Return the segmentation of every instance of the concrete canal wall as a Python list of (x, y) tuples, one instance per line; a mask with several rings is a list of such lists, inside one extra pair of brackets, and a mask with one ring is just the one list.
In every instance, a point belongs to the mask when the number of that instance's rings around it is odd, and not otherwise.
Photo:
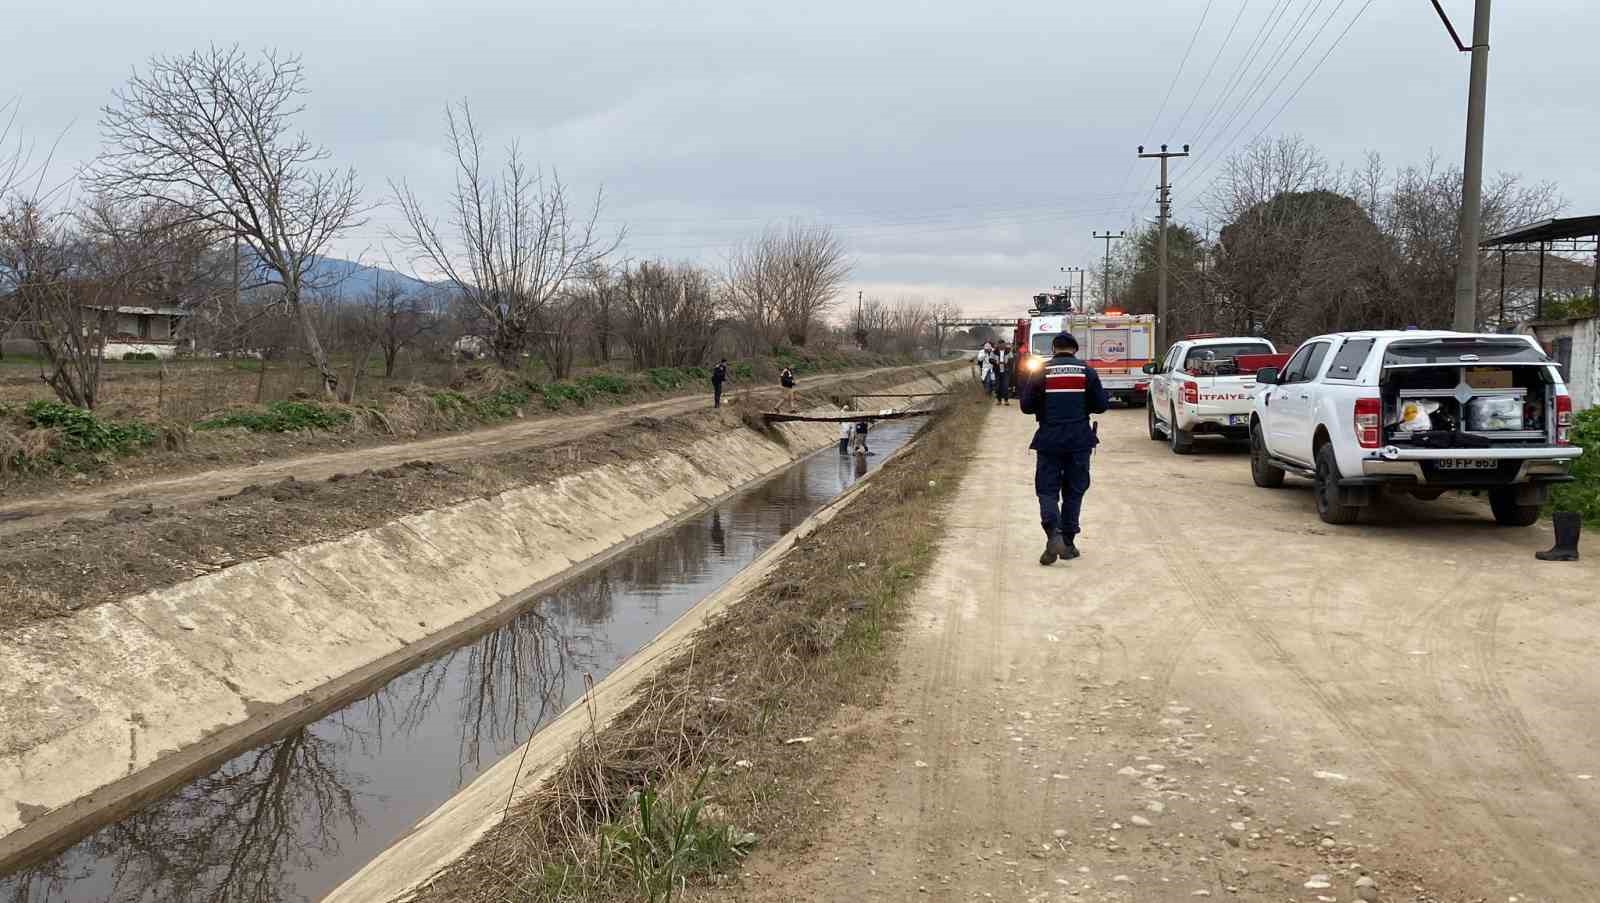
[[(619, 549), (837, 439), (836, 424), (781, 424), (782, 442), (739, 427), (644, 461), (613, 465), (407, 517), (340, 539), (252, 562), (82, 612), (71, 618), (31, 625), (0, 641), (0, 821), (0, 862), (14, 861), (68, 833), (153, 797), (192, 773), (215, 765), (284, 727), (329, 709), (409, 665), (448, 647), (561, 579), (569, 570)], [(926, 376), (884, 391), (940, 392), (940, 381)]]

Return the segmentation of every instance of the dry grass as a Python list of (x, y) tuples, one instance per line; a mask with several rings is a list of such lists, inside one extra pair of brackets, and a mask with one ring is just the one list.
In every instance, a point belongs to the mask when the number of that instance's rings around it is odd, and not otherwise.
[[(839, 516), (797, 543), (759, 587), (704, 630), (613, 723), (587, 737), (551, 779), (461, 862), (441, 876), (421, 899), (436, 901), (544, 901), (636, 899), (627, 878), (605, 852), (602, 839), (628, 818), (638, 792), (655, 787), (683, 807), (703, 777), (707, 817), (760, 834), (764, 843), (804, 834), (815, 809), (808, 794), (824, 780), (824, 757), (782, 742), (787, 738), (812, 734), (844, 705), (870, 706), (879, 699), (890, 671), (892, 641), (909, 592), (929, 560), (942, 529), (943, 513), (977, 441), (973, 421), (990, 410), (976, 397), (958, 404), (927, 428), (917, 443), (885, 466)], [(726, 879), (712, 870), (688, 878), (713, 885)]]
[(29, 429), (15, 430), (0, 424), (0, 478), (28, 469), (31, 463), (45, 459), (54, 447), (57, 433), (51, 429)]

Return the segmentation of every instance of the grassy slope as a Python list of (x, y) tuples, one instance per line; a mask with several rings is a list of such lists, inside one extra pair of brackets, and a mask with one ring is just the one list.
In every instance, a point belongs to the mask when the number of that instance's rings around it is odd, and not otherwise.
[(979, 434), (972, 423), (990, 410), (978, 397), (965, 400), (928, 427), (919, 441), (883, 468), (841, 514), (795, 547), (759, 587), (701, 633), (622, 716), (574, 753), (551, 783), (425, 893), (431, 901), (662, 900), (673, 885), (724, 883), (753, 835), (762, 843), (788, 846), (805, 842), (829, 773), (852, 754), (847, 744), (785, 745), (784, 739), (815, 734), (841, 707), (877, 704), (892, 670), (894, 639), (907, 602), (942, 533), (947, 501), (954, 493)]

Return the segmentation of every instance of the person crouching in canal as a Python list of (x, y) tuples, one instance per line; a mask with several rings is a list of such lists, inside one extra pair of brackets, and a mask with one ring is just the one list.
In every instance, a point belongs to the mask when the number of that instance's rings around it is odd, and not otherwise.
[(1048, 539), (1040, 560), (1041, 565), (1050, 565), (1059, 559), (1073, 559), (1080, 555), (1075, 542), (1083, 497), (1090, 487), (1090, 456), (1098, 441), (1089, 416), (1106, 412), (1109, 403), (1096, 371), (1075, 356), (1079, 344), (1069, 333), (1061, 333), (1052, 340), (1053, 356), (1037, 369), (1030, 372), (1020, 388), (1019, 402), (1023, 413), (1034, 414), (1039, 424), (1029, 448), (1036, 451), (1035, 489), (1040, 505), (1042, 527)]

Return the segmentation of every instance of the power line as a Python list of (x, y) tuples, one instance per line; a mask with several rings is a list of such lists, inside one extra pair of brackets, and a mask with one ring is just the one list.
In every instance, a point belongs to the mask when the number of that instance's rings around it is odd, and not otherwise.
[[(1314, 5), (1308, 4), (1301, 16), (1291, 26), (1265, 66), (1261, 69), (1248, 90), (1240, 99), (1239, 104), (1211, 137), (1215, 139), (1226, 133), (1255, 97), (1260, 89), (1272, 75), (1286, 56), (1289, 49), (1305, 30), (1315, 13), (1327, 0), (1317, 0)], [(1295, 61), (1262, 100), (1261, 105), (1241, 124), (1240, 132), (1247, 126), (1249, 121), (1270, 99), (1272, 95), (1317, 39), (1346, 0), (1341, 0), (1339, 4), (1302, 49)], [(1222, 144), (1214, 140), (1207, 147), (1208, 151), (1216, 149)]]
[[(1330, 44), (1328, 48), (1251, 140), (1249, 144), (1254, 144), (1262, 138), (1270, 127), (1297, 97), (1360, 19), (1375, 0), (1367, 0), (1341, 32)], [(1223, 157), (1217, 156), (1203, 168), (1197, 178), (1203, 177)]]
[(1225, 83), (1223, 89), (1209, 110), (1196, 131), (1196, 138), (1204, 135), (1216, 116), (1226, 105), (1250, 68), (1279, 22), (1287, 11), (1290, 0), (1275, 0), (1274, 5), (1268, 12), (1252, 41), (1247, 47), (1239, 65)]
[(1165, 97), (1156, 115), (1147, 131), (1153, 135), (1156, 127), (1169, 102), (1198, 38), (1215, 0), (1208, 0), (1189, 43), (1175, 73)]
[[(1189, 57), (1196, 43), (1204, 23), (1215, 0), (1208, 0), (1184, 54), (1172, 78), (1166, 95), (1146, 131), (1146, 135), (1153, 135), (1161, 116), (1164, 112)], [(1128, 184), (1137, 164), (1136, 157), (1128, 167), (1122, 180), (1118, 194), (1128, 193)], [(1138, 206), (1138, 201), (1125, 208), (1130, 212)]]
[(1173, 131), (1180, 132), (1184, 123), (1214, 71), (1231, 38), (1249, 5), (1250, 0), (1243, 0), (1237, 13), (1205, 74), (1196, 89)]

